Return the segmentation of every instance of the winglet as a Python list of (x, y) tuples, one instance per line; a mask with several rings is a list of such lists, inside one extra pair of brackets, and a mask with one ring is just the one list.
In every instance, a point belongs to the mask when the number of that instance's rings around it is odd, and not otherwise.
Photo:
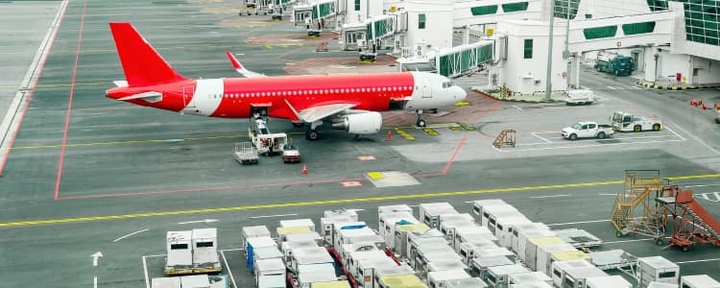
[(263, 77), (268, 77), (263, 74), (255, 72), (245, 69), (233, 54), (228, 50), (227, 49), (226, 54), (230, 61), (234, 69), (239, 73), (248, 78)]

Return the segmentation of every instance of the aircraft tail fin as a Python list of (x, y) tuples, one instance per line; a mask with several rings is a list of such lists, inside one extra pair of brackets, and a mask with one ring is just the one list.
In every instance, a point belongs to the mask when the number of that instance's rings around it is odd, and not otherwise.
[(109, 25), (121, 64), (127, 81), (127, 85), (132, 86), (140, 86), (167, 83), (187, 79), (172, 68), (162, 57), (144, 38), (134, 27), (132, 24), (125, 22), (111, 22)]

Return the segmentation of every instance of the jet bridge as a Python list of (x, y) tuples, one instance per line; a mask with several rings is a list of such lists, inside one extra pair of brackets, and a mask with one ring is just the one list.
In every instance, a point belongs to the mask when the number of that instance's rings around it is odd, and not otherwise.
[[(300, 27), (304, 26), (308, 31), (308, 36), (318, 36), (325, 27), (326, 19), (337, 17), (336, 16), (338, 12), (335, 0), (319, 0), (308, 4), (300, 4), (294, 5), (294, 23), (296, 27)], [(288, 0), (279, 0), (283, 2)]]
[(488, 39), (468, 44), (461, 45), (448, 49), (444, 49), (438, 52), (425, 52), (422, 45), (418, 45), (415, 51), (403, 51), (405, 57), (398, 59), (398, 67), (399, 71), (415, 71), (420, 67), (424, 71), (432, 71), (444, 76), (453, 78), (478, 69), (485, 63), (493, 61), (495, 49), (495, 40)]
[(387, 14), (371, 17), (362, 22), (346, 24), (342, 26), (341, 33), (341, 46), (343, 50), (372, 50), (375, 44), (375, 49), (392, 48), (395, 44), (391, 38), (399, 34), (407, 32), (408, 15), (406, 11), (400, 11)]

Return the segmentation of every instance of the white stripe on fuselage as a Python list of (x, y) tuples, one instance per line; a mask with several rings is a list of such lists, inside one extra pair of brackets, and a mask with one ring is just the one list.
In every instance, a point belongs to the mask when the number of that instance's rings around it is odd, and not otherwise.
[(204, 115), (208, 116), (213, 114), (218, 108), (223, 98), (224, 90), (224, 81), (221, 77), (217, 79), (200, 79), (196, 80), (196, 87), (195, 92), (191, 101), (186, 107), (196, 107), (188, 110), (197, 111), (199, 112), (192, 114)]

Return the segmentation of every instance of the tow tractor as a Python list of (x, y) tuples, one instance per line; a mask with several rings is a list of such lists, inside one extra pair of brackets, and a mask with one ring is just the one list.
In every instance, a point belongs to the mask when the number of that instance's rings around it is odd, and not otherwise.
[(249, 137), (258, 153), (267, 156), (282, 154), (284, 148), (287, 144), (287, 133), (270, 133), (270, 132), (266, 125), (266, 121), (259, 117), (254, 119), (254, 125), (248, 128)]
[(613, 129), (617, 131), (631, 131), (638, 132), (651, 130), (654, 131), (658, 131), (662, 129), (662, 125), (660, 120), (656, 118), (648, 118), (640, 115), (636, 115), (629, 113), (619, 111), (614, 113), (610, 119)]

